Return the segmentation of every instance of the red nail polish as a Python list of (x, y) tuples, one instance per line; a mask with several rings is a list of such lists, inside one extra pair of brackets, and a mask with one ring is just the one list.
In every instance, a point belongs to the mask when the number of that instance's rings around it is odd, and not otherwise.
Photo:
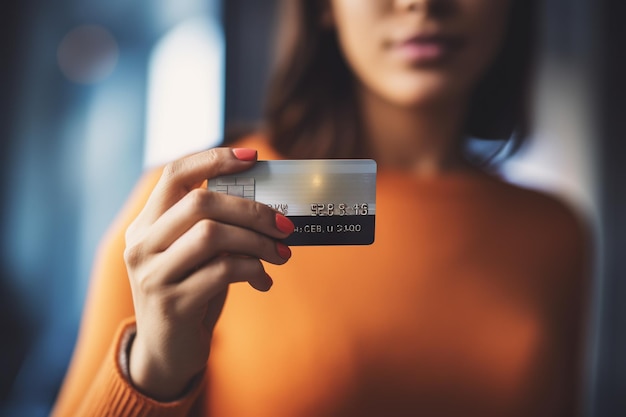
[(291, 251), (289, 247), (278, 241), (276, 245), (278, 254), (284, 259), (289, 259), (291, 256)]
[(283, 215), (277, 212), (276, 217), (276, 226), (279, 231), (290, 234), (294, 231), (294, 225), (288, 218)]
[(243, 148), (233, 148), (232, 151), (236, 158), (243, 161), (253, 161), (257, 159), (257, 152), (255, 149)]

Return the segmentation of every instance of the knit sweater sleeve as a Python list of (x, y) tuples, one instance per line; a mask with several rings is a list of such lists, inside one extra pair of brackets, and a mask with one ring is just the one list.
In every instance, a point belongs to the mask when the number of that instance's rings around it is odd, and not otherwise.
[(167, 403), (158, 403), (135, 390), (125, 377), (119, 364), (118, 355), (123, 349), (123, 337), (128, 327), (132, 325), (134, 313), (132, 298), (123, 256), (125, 244), (124, 235), (128, 226), (140, 212), (160, 176), (160, 170), (156, 170), (145, 175), (140, 181), (126, 204), (102, 241), (95, 260), (78, 339), (70, 366), (52, 413), (52, 417), (105, 416), (135, 417), (140, 416), (186, 416), (203, 389), (201, 383), (183, 398), (178, 401)]

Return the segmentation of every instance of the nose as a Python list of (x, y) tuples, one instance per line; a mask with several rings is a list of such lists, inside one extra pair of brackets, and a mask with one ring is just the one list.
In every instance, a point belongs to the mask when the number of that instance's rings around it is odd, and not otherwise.
[(441, 17), (444, 15), (450, 14), (453, 8), (453, 4), (454, 0), (395, 0), (394, 2), (396, 9), (408, 12), (416, 12), (431, 15), (436, 15)]
[(428, 6), (429, 0), (396, 0), (396, 8), (409, 11), (417, 11), (424, 8)]

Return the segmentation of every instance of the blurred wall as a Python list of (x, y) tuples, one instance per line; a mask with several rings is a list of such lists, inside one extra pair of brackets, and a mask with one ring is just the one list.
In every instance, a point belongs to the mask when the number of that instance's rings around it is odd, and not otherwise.
[(224, 3), (224, 9), (226, 26), (227, 52), (226, 60), (227, 72), (225, 102), (225, 117), (227, 126), (246, 126), (253, 125), (259, 121), (270, 68), (273, 56), (272, 45), (276, 35), (277, 15), (277, 6), (280, 0), (229, 0)]
[(0, 222), (0, 416), (47, 416), (66, 369), (73, 348), (94, 253), (99, 240), (128, 195), (143, 169), (150, 59), (159, 40), (179, 24), (189, 19), (213, 16), (221, 22), (220, 2), (211, 0), (136, 0), (96, 0), (88, 2), (69, 0), (22, 0), (3, 4), (0, 14), (2, 44), (0, 138), (1, 143)]
[(598, 242), (601, 247), (599, 274), (600, 295), (598, 329), (598, 344), (594, 385), (593, 410), (595, 416), (609, 416), (626, 415), (626, 188), (626, 46), (626, 25), (624, 21), (626, 14), (626, 3), (620, 0), (607, 0), (599, 4), (603, 18), (597, 46), (604, 57), (601, 62), (597, 86), (599, 101), (599, 126), (594, 139), (599, 149), (599, 203), (601, 211), (601, 233)]
[[(20, 32), (19, 24), (24, 14), (24, 3), (14, 2), (3, 7), (3, 11), (0, 15), (0, 92), (0, 156), (0, 196), (5, 196), (11, 180), (11, 176), (7, 167), (12, 154), (12, 147), (9, 138), (11, 130), (11, 121), (16, 115), (13, 99), (17, 95), (16, 80), (18, 76), (16, 67), (10, 63), (18, 61), (21, 56), (19, 47), (15, 40)], [(26, 309), (17, 302), (16, 292), (9, 271), (9, 266), (4, 258), (0, 256), (0, 335), (3, 335), (0, 344), (0, 404), (6, 401), (10, 387), (26, 354), (28, 341), (32, 336), (26, 314)], [(0, 218), (5, 218), (6, 204), (0, 204)], [(0, 236), (4, 236), (6, 232), (5, 224), (0, 221)]]

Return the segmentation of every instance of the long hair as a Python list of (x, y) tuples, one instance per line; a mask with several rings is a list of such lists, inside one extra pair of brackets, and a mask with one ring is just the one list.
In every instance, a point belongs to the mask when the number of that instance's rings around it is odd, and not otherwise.
[[(354, 77), (340, 50), (335, 30), (330, 30), (323, 24), (324, 2), (320, 0), (284, 0), (282, 4), (281, 26), (279, 30), (278, 58), (270, 82), (265, 109), (266, 130), (272, 145), (284, 156), (292, 158), (344, 158), (365, 156), (364, 134), (356, 100)], [(530, 131), (530, 81), (533, 67), (535, 0), (514, 0), (504, 40), (498, 54), (477, 85), (471, 97), (466, 121), (465, 136), (472, 137), (515, 141), (506, 148), (517, 150)]]

